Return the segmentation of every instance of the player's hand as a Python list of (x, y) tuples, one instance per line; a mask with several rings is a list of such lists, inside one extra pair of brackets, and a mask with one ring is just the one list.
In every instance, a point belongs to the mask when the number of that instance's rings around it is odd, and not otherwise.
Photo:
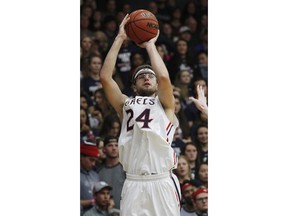
[(125, 25), (130, 18), (128, 13), (127, 15), (126, 13), (126, 15), (122, 21), (119, 27), (118, 37), (123, 38), (121, 39), (126, 40), (128, 37), (125, 30)]
[(156, 36), (152, 38), (148, 41), (144, 42), (140, 44), (138, 44), (136, 45), (142, 48), (145, 48), (151, 45), (154, 45), (158, 38), (160, 33), (159, 29), (158, 32)]

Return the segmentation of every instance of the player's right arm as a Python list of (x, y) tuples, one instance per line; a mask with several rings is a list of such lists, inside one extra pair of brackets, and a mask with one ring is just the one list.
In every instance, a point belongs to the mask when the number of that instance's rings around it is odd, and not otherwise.
[(124, 103), (127, 96), (123, 94), (122, 93), (119, 87), (112, 77), (118, 54), (123, 42), (127, 39), (127, 36), (124, 27), (126, 23), (129, 19), (127, 14), (124, 18), (122, 22), (119, 27), (119, 31), (106, 57), (100, 72), (100, 80), (102, 84), (105, 94), (107, 98), (110, 103), (120, 116), (122, 119), (122, 108)]

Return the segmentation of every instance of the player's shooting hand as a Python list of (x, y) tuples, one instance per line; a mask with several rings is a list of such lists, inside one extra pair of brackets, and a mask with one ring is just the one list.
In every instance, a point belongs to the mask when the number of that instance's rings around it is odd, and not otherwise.
[(118, 36), (122, 38), (124, 40), (126, 40), (128, 38), (125, 30), (125, 25), (130, 18), (128, 13), (127, 15), (126, 13), (126, 15), (122, 21), (119, 27), (119, 29)]
[(144, 42), (140, 44), (138, 44), (136, 45), (142, 48), (145, 48), (149, 46), (154, 45), (158, 38), (160, 33), (159, 29), (158, 32), (156, 36), (152, 38), (148, 41)]

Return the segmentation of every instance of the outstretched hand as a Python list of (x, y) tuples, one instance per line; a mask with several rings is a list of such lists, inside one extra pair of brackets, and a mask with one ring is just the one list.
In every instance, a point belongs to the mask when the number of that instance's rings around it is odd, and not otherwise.
[(207, 100), (205, 96), (204, 90), (203, 90), (202, 86), (198, 85), (197, 87), (197, 91), (198, 99), (197, 99), (193, 97), (189, 97), (195, 105), (197, 108), (198, 109), (203, 113), (208, 116), (208, 111)]

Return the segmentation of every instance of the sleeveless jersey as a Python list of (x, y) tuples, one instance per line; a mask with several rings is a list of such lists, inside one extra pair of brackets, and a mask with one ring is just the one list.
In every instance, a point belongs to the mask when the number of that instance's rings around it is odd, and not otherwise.
[(172, 124), (166, 115), (158, 97), (149, 97), (137, 96), (134, 98), (127, 98), (123, 107), (123, 117), (120, 136), (118, 141), (119, 153), (119, 159), (125, 171), (130, 174), (140, 175), (147, 174), (157, 174), (169, 171), (177, 167), (177, 159), (176, 154), (171, 145), (175, 130), (179, 124), (177, 117), (174, 114), (174, 121)]

